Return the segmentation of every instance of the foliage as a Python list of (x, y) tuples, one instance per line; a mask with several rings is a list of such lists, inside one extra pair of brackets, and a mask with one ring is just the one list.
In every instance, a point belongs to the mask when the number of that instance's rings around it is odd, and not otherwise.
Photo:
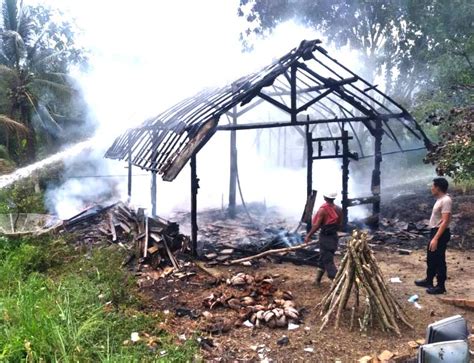
[(239, 15), (247, 19), (249, 26), (242, 34), (244, 45), (249, 47), (252, 33), (263, 34), (271, 30), (279, 23), (288, 19), (295, 18), (305, 24), (318, 30), (337, 46), (349, 45), (353, 49), (358, 50), (364, 57), (363, 61), (370, 73), (365, 75), (369, 80), (373, 80), (375, 75), (372, 71), (383, 74), (388, 92), (396, 91), (400, 100), (411, 101), (412, 96), (422, 87), (429, 87), (442, 84), (448, 79), (457, 83), (465, 81), (465, 76), (473, 73), (474, 39), (472, 28), (472, 20), (474, 16), (474, 8), (471, 1), (465, 0), (448, 1), (440, 0), (373, 1), (369, 0), (308, 0), (297, 1), (278, 0), (274, 1), (258, 0), (240, 0)]
[(38, 186), (36, 181), (30, 178), (29, 178), (18, 181), (8, 188), (0, 189), (0, 213), (46, 213), (47, 211), (44, 204), (44, 194)]
[(161, 316), (148, 314), (137, 310), (138, 305), (133, 297), (133, 282), (127, 273), (119, 268), (123, 256), (118, 250), (111, 248), (94, 251), (90, 260), (78, 255), (64, 241), (45, 238), (41, 240), (0, 240), (0, 326), (2, 330), (0, 337), (0, 361), (17, 362), (21, 361), (76, 362), (80, 361), (109, 362), (145, 362), (160, 361), (155, 352), (149, 349), (145, 344), (123, 345), (123, 341), (130, 338), (131, 332), (144, 332), (156, 335), (159, 340), (158, 351), (167, 350), (166, 361), (191, 361), (196, 348), (194, 342), (175, 347), (169, 337), (157, 328)]
[[(0, 96), (7, 97), (8, 102), (0, 102), (2, 116), (0, 120), (13, 120), (23, 124), (30, 130), (23, 139), (13, 139), (17, 142), (11, 147), (18, 150), (24, 138), (26, 142), (26, 155), (29, 162), (35, 158), (36, 151), (37, 133), (44, 141), (54, 144), (64, 136), (64, 129), (72, 119), (82, 116), (76, 99), (81, 99), (73, 80), (68, 74), (71, 67), (84, 64), (85, 60), (84, 50), (75, 44), (75, 29), (73, 23), (63, 21), (60, 13), (44, 6), (27, 6), (18, 0), (2, 0), (2, 20), (0, 30), (0, 80), (6, 87), (7, 93)], [(10, 136), (8, 132), (4, 138), (8, 144)], [(21, 160), (21, 153), (16, 157)]]
[(455, 182), (464, 182), (474, 180), (474, 107), (467, 107), (462, 109), (452, 109), (450, 113), (445, 117), (436, 117), (434, 116), (430, 118), (431, 123), (441, 126), (443, 130), (440, 135), (441, 139), (439, 145), (433, 150), (429, 152), (426, 159), (437, 166), (436, 168), (438, 175), (447, 175), (454, 178)]
[(248, 27), (242, 34), (242, 41), (245, 47), (251, 47), (252, 34), (265, 35), (281, 22), (288, 19), (295, 19), (319, 31), (336, 46), (348, 45), (361, 54), (368, 73), (363, 76), (372, 82), (377, 75), (384, 77), (386, 92), (410, 109), (417, 120), (427, 120), (425, 129), (430, 138), (440, 143), (435, 150), (429, 153), (427, 160), (438, 165), (438, 172), (453, 176), (459, 182), (472, 178), (472, 140), (467, 132), (472, 132), (472, 112), (470, 106), (474, 98), (474, 34), (472, 23), (474, 8), (471, 0), (412, 0), (390, 1), (353, 0), (310, 0), (292, 1), (240, 0), (239, 15), (246, 18)]

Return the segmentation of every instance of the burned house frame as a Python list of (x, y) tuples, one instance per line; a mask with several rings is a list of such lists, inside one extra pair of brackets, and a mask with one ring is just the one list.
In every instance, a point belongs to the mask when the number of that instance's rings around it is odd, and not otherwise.
[[(196, 155), (218, 130), (231, 132), (230, 145), (230, 168), (229, 215), (234, 216), (236, 203), (237, 157), (236, 132), (242, 130), (288, 127), (296, 128), (301, 135), (307, 151), (307, 196), (312, 193), (313, 161), (323, 159), (342, 159), (342, 205), (346, 222), (349, 207), (362, 204), (372, 204), (373, 214), (378, 218), (380, 210), (380, 169), (383, 155), (430, 148), (431, 143), (421, 128), (405, 108), (371, 84), (331, 57), (318, 40), (302, 41), (299, 46), (260, 71), (241, 78), (227, 86), (202, 92), (184, 100), (157, 116), (147, 120), (138, 127), (130, 129), (116, 139), (106, 153), (107, 158), (129, 161), (129, 196), (131, 192), (131, 165), (152, 172), (152, 214), (156, 214), (156, 179), (158, 172), (165, 181), (173, 181), (189, 160), (191, 168), (191, 211), (192, 241), (195, 252), (197, 241), (197, 197), (198, 185)], [(374, 159), (370, 196), (350, 198), (348, 194), (349, 162), (369, 157)], [(240, 118), (263, 103), (271, 104), (286, 114), (289, 118), (283, 121), (251, 122), (239, 122)], [(361, 131), (371, 136), (373, 153), (367, 153), (367, 147), (361, 139)], [(318, 133), (319, 124), (329, 132), (323, 136)], [(220, 121), (224, 114), (229, 122), (223, 125)]]

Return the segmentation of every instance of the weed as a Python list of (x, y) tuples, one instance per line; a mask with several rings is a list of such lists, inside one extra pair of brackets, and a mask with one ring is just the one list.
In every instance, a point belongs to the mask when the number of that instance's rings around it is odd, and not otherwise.
[[(196, 344), (191, 341), (179, 346), (175, 345), (172, 338), (159, 330), (159, 314), (147, 314), (137, 309), (138, 301), (134, 296), (134, 283), (130, 276), (120, 268), (123, 257), (119, 251), (111, 248), (95, 249), (91, 257), (77, 256), (77, 252), (60, 240), (14, 240), (0, 239), (0, 362), (37, 362), (41, 361), (56, 362), (153, 362), (158, 361), (183, 362), (192, 360), (196, 350)], [(159, 345), (152, 350), (144, 343), (123, 345), (133, 331), (147, 333), (159, 337)]]

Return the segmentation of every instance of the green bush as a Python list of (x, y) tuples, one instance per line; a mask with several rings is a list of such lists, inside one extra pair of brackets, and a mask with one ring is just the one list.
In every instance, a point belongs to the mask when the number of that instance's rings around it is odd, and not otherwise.
[(426, 160), (436, 165), (436, 169), (439, 175), (447, 175), (453, 178), (456, 183), (470, 183), (474, 178), (474, 107), (466, 107), (464, 108), (453, 108), (445, 117), (433, 117), (432, 123), (442, 128), (440, 135), (440, 141), (433, 150), (430, 150), (427, 155)]
[(7, 213), (38, 213), (42, 214), (47, 212), (44, 202), (44, 193), (36, 188), (35, 187), (35, 182), (31, 179), (25, 179), (17, 182), (8, 188), (0, 189), (0, 213), (4, 214)]
[(120, 268), (123, 255), (115, 249), (107, 248), (94, 250), (90, 259), (78, 255), (76, 251), (60, 240), (12, 240), (1, 238), (0, 246), (0, 362), (144, 362), (160, 361), (159, 356), (143, 343), (124, 345), (124, 341), (130, 338), (131, 332), (145, 332), (159, 337), (160, 345), (157, 350), (167, 350), (166, 361), (191, 361), (197, 347), (192, 341), (180, 346), (174, 346), (169, 336), (160, 332), (158, 327), (159, 319), (155, 316), (139, 311), (137, 301), (134, 295), (134, 282), (126, 272)]

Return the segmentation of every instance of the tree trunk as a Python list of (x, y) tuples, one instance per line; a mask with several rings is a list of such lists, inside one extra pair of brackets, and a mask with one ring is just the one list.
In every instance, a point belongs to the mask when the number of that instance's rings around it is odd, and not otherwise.
[(28, 107), (22, 106), (20, 109), (21, 117), (21, 121), (28, 127), (29, 131), (28, 135), (26, 137), (26, 163), (30, 163), (36, 161), (36, 134), (34, 128), (31, 123), (31, 113)]

